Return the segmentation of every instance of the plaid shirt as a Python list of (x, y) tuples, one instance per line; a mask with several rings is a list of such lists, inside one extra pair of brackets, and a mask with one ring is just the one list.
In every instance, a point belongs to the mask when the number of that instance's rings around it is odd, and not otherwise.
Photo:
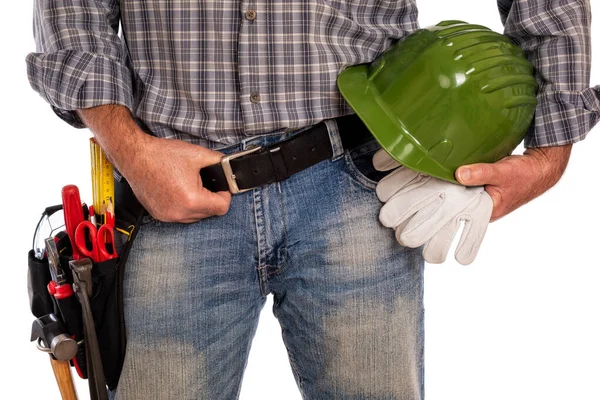
[[(120, 104), (129, 108), (142, 126), (158, 137), (176, 138), (213, 148), (238, 142), (246, 137), (274, 131), (299, 128), (352, 112), (337, 90), (336, 77), (347, 66), (369, 62), (398, 39), (419, 28), (415, 0), (380, 1), (370, 0), (275, 0), (169, 1), (147, 0), (35, 0), (34, 31), (38, 51), (27, 56), (28, 75), (31, 85), (53, 108), (58, 115), (76, 127), (84, 127), (73, 110), (107, 104)], [(590, 66), (590, 0), (498, 0), (499, 10), (508, 35), (524, 49), (535, 66), (540, 89), (535, 125), (526, 140), (526, 146), (544, 146), (571, 143), (583, 139), (600, 117), (600, 87), (589, 88)], [(123, 34), (119, 36), (119, 23)]]

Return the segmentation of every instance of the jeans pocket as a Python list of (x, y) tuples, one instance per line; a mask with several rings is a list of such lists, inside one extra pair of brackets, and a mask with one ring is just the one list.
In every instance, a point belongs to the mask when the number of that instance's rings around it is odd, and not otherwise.
[(381, 148), (377, 141), (373, 139), (373, 140), (365, 143), (353, 149), (349, 149), (345, 152), (344, 157), (348, 174), (357, 182), (362, 186), (370, 190), (375, 190), (377, 183), (390, 171), (377, 171), (374, 167), (372, 161), (373, 155)]

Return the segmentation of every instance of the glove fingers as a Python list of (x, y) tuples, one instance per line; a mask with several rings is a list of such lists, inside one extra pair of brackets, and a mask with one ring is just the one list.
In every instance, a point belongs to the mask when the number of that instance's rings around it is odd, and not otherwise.
[(377, 171), (388, 171), (396, 168), (401, 165), (389, 155), (384, 149), (379, 149), (373, 157), (373, 165)]
[(395, 237), (397, 241), (401, 244), (399, 238), (401, 233), (404, 228), (405, 225), (409, 222), (411, 218), (410, 217), (395, 227), (394, 232), (395, 230)]
[(473, 262), (483, 241), (491, 216), (493, 208), (493, 202), (490, 196), (485, 191), (478, 202), (466, 210), (469, 217), (464, 218), (465, 224), (462, 234), (455, 253), (455, 257), (458, 262), (463, 265), (467, 265)]
[(379, 215), (379, 219), (383, 226), (394, 229), (399, 226), (405, 224), (409, 218), (413, 216), (418, 210), (418, 206), (412, 207), (408, 209), (398, 207), (388, 202), (381, 209)]
[(444, 212), (437, 212), (444, 203), (443, 197), (437, 195), (431, 197), (429, 202), (421, 206), (418, 211), (402, 231), (399, 241), (405, 246), (414, 248), (423, 245), (443, 227), (455, 215)]
[(451, 221), (461, 214), (462, 210), (469, 207), (469, 202), (474, 203), (480, 196), (478, 193), (470, 189), (456, 187), (452, 187), (453, 190), (444, 192), (440, 191), (433, 193), (437, 198), (426, 206), (421, 208), (417, 214), (405, 228), (401, 237), (404, 245), (411, 247), (415, 247), (423, 244), (429, 240)]
[(458, 230), (460, 225), (460, 219), (452, 219), (437, 233), (425, 244), (423, 251), (423, 255), (426, 262), (434, 264), (442, 263), (445, 261), (451, 245)]
[(426, 182), (428, 178), (410, 169), (402, 167), (403, 168), (398, 168), (388, 175), (381, 179), (376, 188), (377, 195), (380, 201), (386, 202), (393, 196), (400, 191)]
[(379, 218), (381, 223), (388, 228), (395, 228), (400, 224), (404, 222), (409, 218), (414, 216), (416, 213), (420, 213), (422, 209), (428, 210), (431, 208), (437, 208), (439, 205), (429, 206), (430, 203), (439, 199), (436, 193), (424, 193), (421, 191), (408, 190), (408, 191), (397, 193), (388, 201), (384, 205), (380, 211)]

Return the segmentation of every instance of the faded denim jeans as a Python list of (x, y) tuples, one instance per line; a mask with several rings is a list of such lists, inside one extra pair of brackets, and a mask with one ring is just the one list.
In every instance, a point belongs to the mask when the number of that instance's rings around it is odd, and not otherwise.
[[(283, 181), (233, 196), (230, 210), (225, 216), (209, 218), (193, 224), (162, 223), (149, 218), (142, 226), (132, 250), (125, 272), (124, 300), (128, 343), (124, 367), (116, 393), (117, 400), (187, 399), (226, 400), (238, 398), (245, 366), (262, 307), (268, 294), (274, 295), (273, 311), (281, 325), (283, 338), (298, 387), (304, 399), (383, 400), (414, 400), (423, 398), (423, 265), (420, 249), (406, 249), (396, 242), (393, 231), (382, 226), (377, 218), (381, 205), (375, 194), (376, 181), (372, 175), (371, 158), (377, 147), (374, 142), (352, 151), (343, 151), (335, 123), (329, 122), (334, 156)], [(251, 139), (221, 151), (231, 153), (255, 144), (269, 145), (298, 133), (287, 133)]]

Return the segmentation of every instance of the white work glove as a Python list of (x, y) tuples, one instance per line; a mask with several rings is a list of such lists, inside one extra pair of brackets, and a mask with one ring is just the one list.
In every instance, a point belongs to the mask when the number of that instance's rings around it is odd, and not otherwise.
[(449, 248), (463, 220), (464, 228), (455, 252), (455, 259), (464, 266), (470, 264), (475, 258), (482, 242), (492, 213), (493, 201), (483, 187), (466, 187), (423, 174), (402, 166), (394, 160), (382, 149), (373, 156), (373, 166), (381, 172), (396, 169), (378, 183), (376, 190), (379, 199), (385, 203), (380, 212), (380, 221), (384, 226), (394, 229), (397, 241), (404, 246), (414, 248), (424, 245), (423, 254), (425, 261), (432, 263), (441, 263), (445, 261)]

